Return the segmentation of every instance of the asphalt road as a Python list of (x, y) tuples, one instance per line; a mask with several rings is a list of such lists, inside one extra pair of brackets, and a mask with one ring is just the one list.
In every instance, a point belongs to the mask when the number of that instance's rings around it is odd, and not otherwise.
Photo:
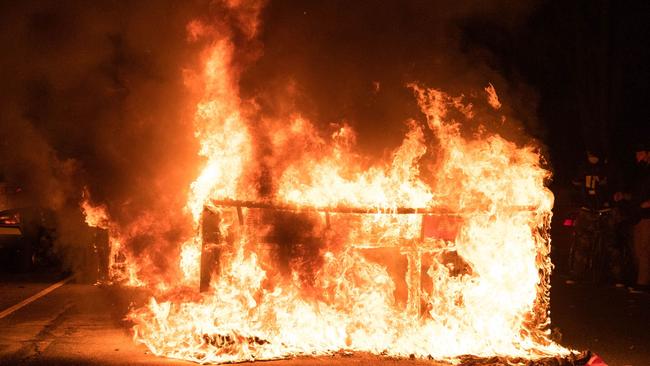
[[(192, 363), (156, 357), (148, 352), (145, 347), (132, 343), (128, 325), (122, 319), (132, 299), (139, 301), (137, 292), (81, 284), (70, 281), (39, 299), (0, 319), (0, 365), (83, 365), (87, 364), (116, 365), (193, 365)], [(632, 294), (623, 289), (582, 285), (567, 285), (558, 277), (552, 293), (552, 308), (553, 326), (559, 329), (563, 344), (578, 349), (590, 349), (601, 355), (610, 366), (625, 365), (650, 366), (650, 294)], [(42, 273), (20, 276), (0, 275), (0, 312), (61, 280), (61, 275)], [(335, 356), (264, 362), (264, 365), (373, 365), (378, 364), (441, 365), (437, 362), (425, 360), (390, 359), (364, 354), (351, 356), (339, 355)]]
[(552, 324), (561, 334), (561, 344), (576, 349), (589, 349), (601, 356), (609, 366), (650, 366), (650, 293), (631, 293), (625, 288), (619, 288), (612, 286), (596, 286), (588, 284), (566, 285), (563, 277), (559, 276), (554, 279), (551, 291), (551, 314)]

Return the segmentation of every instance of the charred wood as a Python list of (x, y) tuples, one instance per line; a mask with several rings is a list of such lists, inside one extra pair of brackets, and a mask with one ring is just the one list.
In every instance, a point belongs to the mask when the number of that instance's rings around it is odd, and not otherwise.
[[(334, 206), (324, 207), (299, 205), (281, 204), (259, 201), (247, 201), (227, 199), (212, 200), (212, 204), (217, 207), (242, 207), (247, 208), (270, 209), (284, 211), (310, 211), (332, 213), (363, 214), (385, 214), (389, 215), (396, 214), (420, 214), (450, 216), (462, 216), (475, 213), (480, 211), (454, 211), (444, 207), (422, 208), (398, 207), (391, 208), (371, 207)], [(512, 206), (512, 211), (534, 211), (535, 207), (523, 206)]]

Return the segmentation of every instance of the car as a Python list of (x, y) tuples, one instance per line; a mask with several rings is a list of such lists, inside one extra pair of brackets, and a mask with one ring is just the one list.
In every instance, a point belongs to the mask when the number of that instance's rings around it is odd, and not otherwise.
[(31, 270), (37, 264), (51, 260), (52, 245), (56, 234), (56, 227), (55, 216), (52, 211), (38, 207), (23, 207), (0, 211), (0, 257), (3, 263), (3, 267), (23, 271)]

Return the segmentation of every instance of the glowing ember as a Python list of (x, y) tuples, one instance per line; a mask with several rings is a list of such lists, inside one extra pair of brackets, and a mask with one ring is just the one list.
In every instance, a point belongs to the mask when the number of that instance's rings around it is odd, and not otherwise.
[[(227, 38), (218, 38), (206, 52), (203, 72), (197, 79), (203, 96), (196, 109), (195, 124), (205, 166), (192, 185), (187, 207), (194, 219), (195, 237), (182, 243), (178, 257), (178, 278), (157, 287), (157, 293), (144, 308), (134, 309), (127, 317), (134, 322), (134, 340), (147, 346), (154, 354), (204, 363), (214, 363), (281, 358), (299, 355), (322, 355), (348, 349), (386, 355), (429, 357), (450, 360), (462, 355), (523, 357), (533, 359), (549, 355), (567, 355), (569, 351), (550, 341), (547, 329), (550, 263), (548, 228), (554, 196), (544, 185), (550, 174), (540, 166), (540, 154), (534, 147), (518, 145), (483, 131), (468, 140), (449, 116), (452, 112), (469, 120), (476, 118), (473, 107), (462, 98), (416, 84), (410, 86), (427, 121), (410, 121), (402, 143), (385, 162), (372, 163), (355, 152), (355, 132), (347, 124), (339, 124), (323, 135), (310, 121), (295, 113), (289, 120), (256, 120), (254, 132), (237, 89), (237, 72), (233, 68), (233, 46)], [(124, 274), (141, 274), (146, 262), (124, 262)], [(259, 160), (255, 136), (265, 135), (265, 149), (273, 153)], [(493, 85), (487, 86), (487, 101), (495, 110), (501, 106)], [(191, 39), (210, 35), (199, 22), (191, 22)], [(97, 223), (91, 206), (84, 207), (90, 223)], [(200, 264), (212, 270), (206, 282)], [(198, 293), (199, 283), (208, 284), (207, 291)], [(155, 281), (142, 276), (142, 284)]]
[(501, 108), (501, 104), (499, 100), (497, 95), (496, 90), (492, 84), (490, 83), (485, 89), (488, 95), (488, 102), (493, 108), (497, 110)]

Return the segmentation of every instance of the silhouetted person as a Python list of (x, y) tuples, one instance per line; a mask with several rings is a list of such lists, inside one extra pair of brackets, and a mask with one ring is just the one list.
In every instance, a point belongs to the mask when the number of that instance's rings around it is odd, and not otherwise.
[(591, 210), (598, 210), (610, 207), (609, 192), (608, 171), (607, 163), (601, 157), (601, 153), (594, 151), (588, 151), (586, 154), (586, 160), (579, 166), (577, 174), (572, 182), (574, 186), (578, 187), (581, 195), (580, 200), (581, 207)]
[(598, 282), (608, 275), (612, 276), (614, 280), (619, 281), (622, 273), (620, 250), (615, 246), (615, 221), (610, 205), (609, 177), (607, 164), (600, 153), (593, 151), (587, 151), (586, 160), (580, 167), (576, 176), (571, 183), (580, 190), (580, 208), (575, 225), (575, 240), (572, 252), (572, 263), (571, 274), (573, 278), (581, 280), (590, 280)]
[(639, 144), (635, 150), (636, 160), (636, 170), (630, 185), (630, 189), (628, 193), (617, 192), (614, 197), (616, 201), (627, 200), (630, 202), (630, 215), (633, 223), (632, 234), (632, 249), (636, 270), (636, 282), (634, 288), (638, 290), (646, 291), (650, 291), (650, 150), (647, 144)]

